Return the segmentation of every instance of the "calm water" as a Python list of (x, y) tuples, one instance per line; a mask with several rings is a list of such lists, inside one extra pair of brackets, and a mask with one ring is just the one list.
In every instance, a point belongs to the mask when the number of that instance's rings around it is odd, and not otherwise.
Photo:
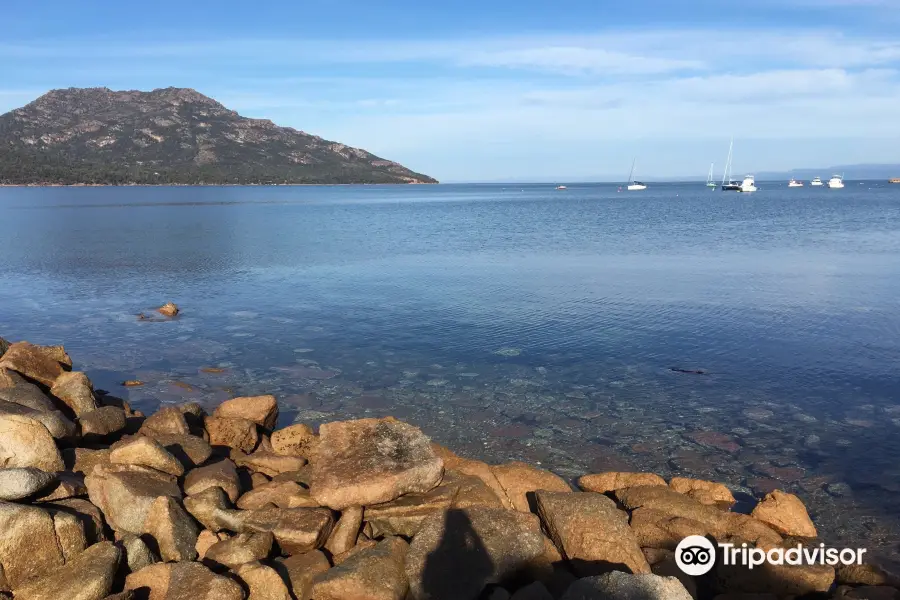
[[(97, 385), (144, 407), (195, 399), (212, 404), (234, 394), (275, 393), (288, 405), (283, 420), (319, 421), (390, 413), (417, 423), (436, 439), (472, 456), (498, 461), (516, 458), (540, 462), (564, 475), (623, 468), (714, 478), (756, 495), (777, 486), (802, 495), (830, 541), (861, 540), (887, 554), (896, 553), (900, 530), (900, 371), (900, 185), (849, 182), (846, 190), (800, 189), (770, 183), (753, 195), (726, 194), (697, 185), (656, 185), (642, 194), (618, 192), (615, 185), (574, 185), (562, 193), (549, 185), (457, 185), (390, 187), (0, 189), (0, 336), (64, 345)], [(170, 300), (180, 304), (184, 315), (171, 322), (139, 322), (134, 315)], [(118, 385), (124, 378), (145, 380), (147, 386), (125, 390)], [(673, 372), (671, 367), (708, 370), (707, 376)], [(222, 373), (200, 372), (215, 365)]]

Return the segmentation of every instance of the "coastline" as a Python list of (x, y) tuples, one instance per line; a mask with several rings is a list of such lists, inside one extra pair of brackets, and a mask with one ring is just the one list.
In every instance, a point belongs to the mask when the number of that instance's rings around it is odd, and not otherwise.
[(113, 184), (90, 184), (86, 183), (64, 184), (41, 183), (37, 184), (8, 184), (0, 183), (0, 188), (45, 187), (61, 187), (65, 188), (78, 187), (149, 187), (154, 188), (177, 187), (311, 187), (376, 186), (434, 185), (439, 185), (440, 182), (428, 182), (415, 181), (411, 182), (381, 183), (341, 183), (335, 184), (295, 183), (273, 184), (248, 183), (236, 184), (221, 183), (209, 184), (202, 183), (192, 184), (147, 184), (143, 183)]
[[(739, 502), (729, 488), (715, 481), (618, 471), (584, 473), (573, 483), (536, 465), (516, 461), (492, 465), (432, 443), (421, 430), (391, 417), (322, 423), (317, 432), (302, 421), (278, 428), (279, 401), (272, 395), (231, 398), (208, 410), (196, 402), (164, 405), (148, 416), (113, 394), (96, 389), (62, 348), (0, 341), (0, 495), (0, 519), (19, 524), (0, 553), (0, 593), (11, 590), (16, 598), (40, 597), (35, 590), (71, 591), (93, 585), (106, 594), (147, 587), (163, 596), (170, 585), (184, 585), (196, 596), (216, 589), (217, 597), (241, 599), (244, 592), (284, 587), (297, 597), (340, 598), (334, 590), (363, 589), (363, 598), (475, 598), (486, 591), (507, 598), (529, 588), (552, 598), (632, 598), (621, 591), (650, 584), (665, 591), (647, 599), (713, 598), (716, 594), (767, 593), (779, 595), (849, 591), (859, 585), (897, 586), (899, 581), (875, 566), (836, 569), (829, 565), (764, 567), (754, 572), (717, 563), (708, 576), (687, 576), (677, 568), (674, 552), (680, 540), (690, 534), (765, 549), (818, 546), (818, 532), (800, 497), (779, 491)], [(291, 576), (290, 565), (298, 561), (316, 568), (304, 583)], [(376, 595), (367, 587), (373, 579), (391, 582), (392, 595)], [(456, 566), (473, 562), (474, 575), (455, 581)], [(40, 552), (23, 560), (26, 532)], [(62, 505), (85, 518), (66, 526)], [(130, 560), (147, 539), (144, 564)], [(435, 556), (445, 556), (439, 574), (433, 572)], [(473, 553), (472, 538), (484, 548)]]

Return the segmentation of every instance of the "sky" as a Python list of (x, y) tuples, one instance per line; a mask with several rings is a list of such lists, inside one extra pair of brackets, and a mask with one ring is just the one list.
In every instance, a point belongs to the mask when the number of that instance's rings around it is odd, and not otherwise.
[(706, 174), (712, 161), (719, 177), (733, 136), (735, 174), (859, 163), (900, 163), (900, 0), (455, 0), (449, 3), (402, 0), (272, 0), (249, 2), (192, 0), (143, 2), (47, 0), (4, 0), (0, 28), (0, 113), (22, 106), (54, 87), (100, 87), (147, 90), (170, 86), (194, 88), (246, 116), (262, 118), (362, 148), (445, 181), (626, 179), (634, 158), (638, 179)]

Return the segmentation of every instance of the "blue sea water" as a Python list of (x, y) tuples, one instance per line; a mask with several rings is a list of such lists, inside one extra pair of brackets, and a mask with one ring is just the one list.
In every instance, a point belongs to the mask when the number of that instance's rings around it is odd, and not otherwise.
[[(622, 192), (613, 184), (571, 185), (563, 192), (550, 185), (486, 185), (173, 188), (0, 188), (0, 337), (63, 344), (97, 385), (142, 407), (194, 399), (211, 404), (236, 394), (275, 393), (285, 404), (283, 423), (396, 414), (463, 454), (490, 460), (530, 459), (569, 477), (585, 472), (629, 468), (716, 479), (755, 496), (775, 486), (800, 493), (831, 540), (863, 540), (887, 554), (897, 554), (900, 511), (892, 501), (900, 486), (900, 186), (879, 182), (848, 182), (846, 189), (788, 189), (784, 182), (763, 183), (755, 194), (726, 193), (696, 184), (655, 184), (643, 192)], [(165, 301), (175, 301), (184, 312), (172, 321), (137, 320)], [(122, 379), (145, 380), (144, 387), (123, 389)], [(703, 376), (671, 370), (704, 370)]]

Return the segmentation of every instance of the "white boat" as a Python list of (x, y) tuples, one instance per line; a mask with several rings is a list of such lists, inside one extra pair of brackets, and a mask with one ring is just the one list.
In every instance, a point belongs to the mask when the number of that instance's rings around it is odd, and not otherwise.
[(799, 181), (792, 178), (788, 183), (788, 187), (803, 187), (804, 185), (802, 181)]
[(738, 191), (746, 193), (750, 192), (754, 192), (759, 189), (755, 186), (755, 177), (752, 175), (746, 175), (739, 187)]
[(843, 181), (843, 175), (833, 175), (831, 179), (829, 180), (827, 184), (829, 188), (836, 189), (845, 188)]
[(567, 186), (563, 185), (558, 185), (556, 188), (556, 190), (566, 190), (567, 188)]
[(634, 174), (636, 161), (636, 157), (633, 161), (633, 163), (629, 177), (629, 183), (627, 187), (627, 191), (638, 191), (647, 189), (647, 185), (641, 182), (634, 180)]
[(706, 186), (710, 188), (714, 188), (718, 186), (717, 185), (713, 180), (713, 173), (714, 163), (711, 163), (711, 164), (706, 184)]
[(813, 178), (810, 184), (812, 186), (820, 186), (824, 185), (820, 177), (817, 177)]

